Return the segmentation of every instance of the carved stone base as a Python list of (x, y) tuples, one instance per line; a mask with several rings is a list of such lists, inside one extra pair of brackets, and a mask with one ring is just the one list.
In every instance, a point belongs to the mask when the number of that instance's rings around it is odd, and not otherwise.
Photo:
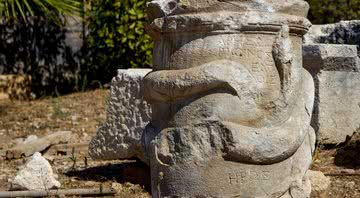
[[(159, 160), (158, 155), (154, 154), (151, 160), (151, 167), (152, 187), (153, 197), (191, 197), (284, 197), (301, 198), (309, 197), (311, 190), (305, 174), (311, 163), (313, 146), (315, 142), (315, 134), (311, 130), (302, 145), (294, 155), (286, 160), (279, 163), (268, 165), (244, 164), (235, 162), (227, 161), (223, 158), (218, 156), (210, 158), (206, 161), (194, 160), (173, 165), (169, 165)], [(154, 149), (155, 153), (158, 150)]]

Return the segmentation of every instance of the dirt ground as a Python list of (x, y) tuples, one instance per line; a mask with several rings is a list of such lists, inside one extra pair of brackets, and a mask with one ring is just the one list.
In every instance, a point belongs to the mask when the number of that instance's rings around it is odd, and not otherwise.
[[(33, 101), (18, 101), (0, 100), (0, 150), (5, 150), (17, 144), (30, 135), (36, 135), (40, 137), (59, 131), (72, 131), (73, 135), (70, 144), (77, 144), (86, 145), (95, 133), (96, 129), (106, 118), (105, 110), (108, 97), (108, 90), (96, 90), (92, 91), (72, 94), (55, 98), (45, 98)], [(102, 188), (105, 186), (113, 186), (119, 191), (116, 197), (150, 197), (150, 185), (149, 170), (147, 166), (137, 161), (117, 161), (97, 162), (92, 160), (88, 155), (86, 146), (79, 146), (73, 149), (53, 152), (48, 151), (43, 153), (50, 162), (62, 185), (62, 189), (75, 188)], [(314, 162), (312, 169), (321, 171), (330, 175), (332, 182), (328, 197), (341, 198), (356, 198), (360, 197), (360, 177), (358, 164), (352, 163), (353, 159), (360, 159), (359, 150), (352, 153), (347, 152), (346, 145), (336, 147), (318, 149), (315, 155)], [(25, 163), (27, 159), (9, 160), (2, 159), (0, 162), (0, 191), (7, 191), (11, 187), (8, 181), (14, 177), (19, 167)]]
[[(78, 143), (87, 144), (95, 133), (97, 128), (106, 118), (105, 111), (106, 103), (108, 99), (108, 90), (96, 90), (92, 91), (72, 94), (55, 98), (45, 98), (33, 101), (18, 101), (0, 100), (0, 150), (4, 150), (16, 145), (29, 135), (36, 135), (40, 137), (59, 131), (72, 131), (73, 135), (69, 143), (72, 144)], [(98, 162), (91, 160), (87, 153), (87, 148), (76, 148), (64, 152), (52, 154), (43, 153), (51, 164), (61, 184), (63, 189), (76, 188), (103, 188), (111, 185), (116, 188), (119, 192), (115, 197), (150, 197), (149, 181), (150, 181), (148, 168), (142, 163), (135, 161), (116, 161)], [(7, 191), (10, 187), (9, 179), (14, 177), (19, 167), (23, 165), (26, 161), (24, 158), (17, 160), (1, 160), (0, 165), (0, 191)]]

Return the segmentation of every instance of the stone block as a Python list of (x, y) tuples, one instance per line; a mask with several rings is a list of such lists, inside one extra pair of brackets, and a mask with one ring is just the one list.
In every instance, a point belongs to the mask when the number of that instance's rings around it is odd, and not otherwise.
[[(102, 160), (106, 160), (125, 159), (135, 157), (136, 154), (143, 153), (140, 139), (144, 130), (145, 126), (149, 123), (151, 114), (151, 107), (143, 98), (143, 85), (142, 80), (145, 75), (151, 71), (150, 69), (130, 69), (128, 70), (118, 70), (118, 75), (112, 79), (109, 101), (107, 107), (107, 117), (106, 121), (102, 126), (98, 128), (96, 136), (91, 141), (89, 147), (89, 154), (93, 159)], [(136, 156), (141, 158), (141, 154)]]
[(320, 144), (338, 144), (344, 142), (347, 136), (350, 136), (359, 129), (360, 125), (360, 73), (354, 72), (326, 71), (323, 71), (317, 76), (318, 90), (318, 94), (316, 102), (315, 115), (314, 115), (312, 124), (317, 131), (318, 137)]
[(338, 71), (357, 72), (360, 70), (359, 59), (357, 52), (357, 47), (354, 45), (348, 45), (326, 44), (307, 44), (303, 46), (303, 62), (304, 68), (306, 68), (311, 74), (316, 75), (320, 70), (325, 71)]
[(305, 35), (304, 39), (306, 44), (316, 43), (337, 44), (346, 44), (357, 45), (358, 49), (360, 49), (360, 20), (352, 20), (350, 21), (343, 21), (336, 23), (332, 24), (314, 25), (310, 28), (309, 32)]

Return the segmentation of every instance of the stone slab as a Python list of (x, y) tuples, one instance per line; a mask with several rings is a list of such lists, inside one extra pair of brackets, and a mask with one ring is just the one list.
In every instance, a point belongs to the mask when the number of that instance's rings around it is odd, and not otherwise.
[(338, 71), (357, 72), (360, 70), (359, 59), (356, 45), (349, 45), (327, 44), (304, 44), (303, 47), (303, 65), (311, 74), (316, 75), (320, 70), (327, 71)]
[(351, 136), (354, 132), (358, 130), (360, 126), (360, 74), (356, 72), (323, 71), (318, 76), (318, 96), (316, 103), (317, 109), (315, 113), (312, 125), (318, 130), (318, 139), (321, 144), (338, 144), (344, 142), (347, 136)]
[(143, 98), (143, 85), (142, 80), (145, 75), (151, 71), (151, 69), (130, 69), (128, 70), (118, 70), (118, 75), (112, 79), (109, 101), (107, 107), (107, 117), (106, 121), (102, 126), (98, 128), (96, 136), (91, 141), (89, 147), (89, 154), (93, 159), (102, 160), (107, 160), (126, 159), (143, 155), (142, 148), (140, 140), (145, 126), (149, 123), (151, 114), (151, 107)]
[(72, 137), (72, 132), (70, 131), (59, 131), (46, 136), (42, 138), (30, 141), (28, 140), (26, 144), (25, 143), (21, 144), (9, 149), (6, 151), (6, 155), (7, 159), (17, 159), (30, 156), (37, 152), (41, 152), (45, 150), (51, 146), (54, 145), (62, 143), (67, 143)]
[[(360, 49), (360, 20), (352, 20), (350, 21), (343, 21), (336, 23), (332, 24), (314, 25), (310, 28), (309, 32), (305, 35), (304, 40), (306, 44), (316, 43), (337, 44), (346, 44), (357, 45), (358, 49)], [(360, 51), (359, 54), (360, 56)]]

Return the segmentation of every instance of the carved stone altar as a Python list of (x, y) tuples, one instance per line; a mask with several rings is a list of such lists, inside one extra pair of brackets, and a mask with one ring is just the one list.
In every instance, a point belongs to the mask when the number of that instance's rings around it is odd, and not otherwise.
[(308, 197), (310, 193), (310, 185), (305, 175), (311, 163), (315, 140), (315, 134), (310, 126), (310, 122), (314, 99), (314, 87), (312, 77), (302, 68), (302, 37), (311, 25), (306, 16), (309, 8), (307, 2), (300, 0), (154, 0), (148, 4), (148, 16), (151, 22), (148, 28), (155, 42), (153, 71), (144, 78), (145, 97), (152, 105), (153, 113), (151, 122), (147, 127), (142, 137), (145, 159), (151, 167), (152, 187), (153, 197), (295, 197)]

